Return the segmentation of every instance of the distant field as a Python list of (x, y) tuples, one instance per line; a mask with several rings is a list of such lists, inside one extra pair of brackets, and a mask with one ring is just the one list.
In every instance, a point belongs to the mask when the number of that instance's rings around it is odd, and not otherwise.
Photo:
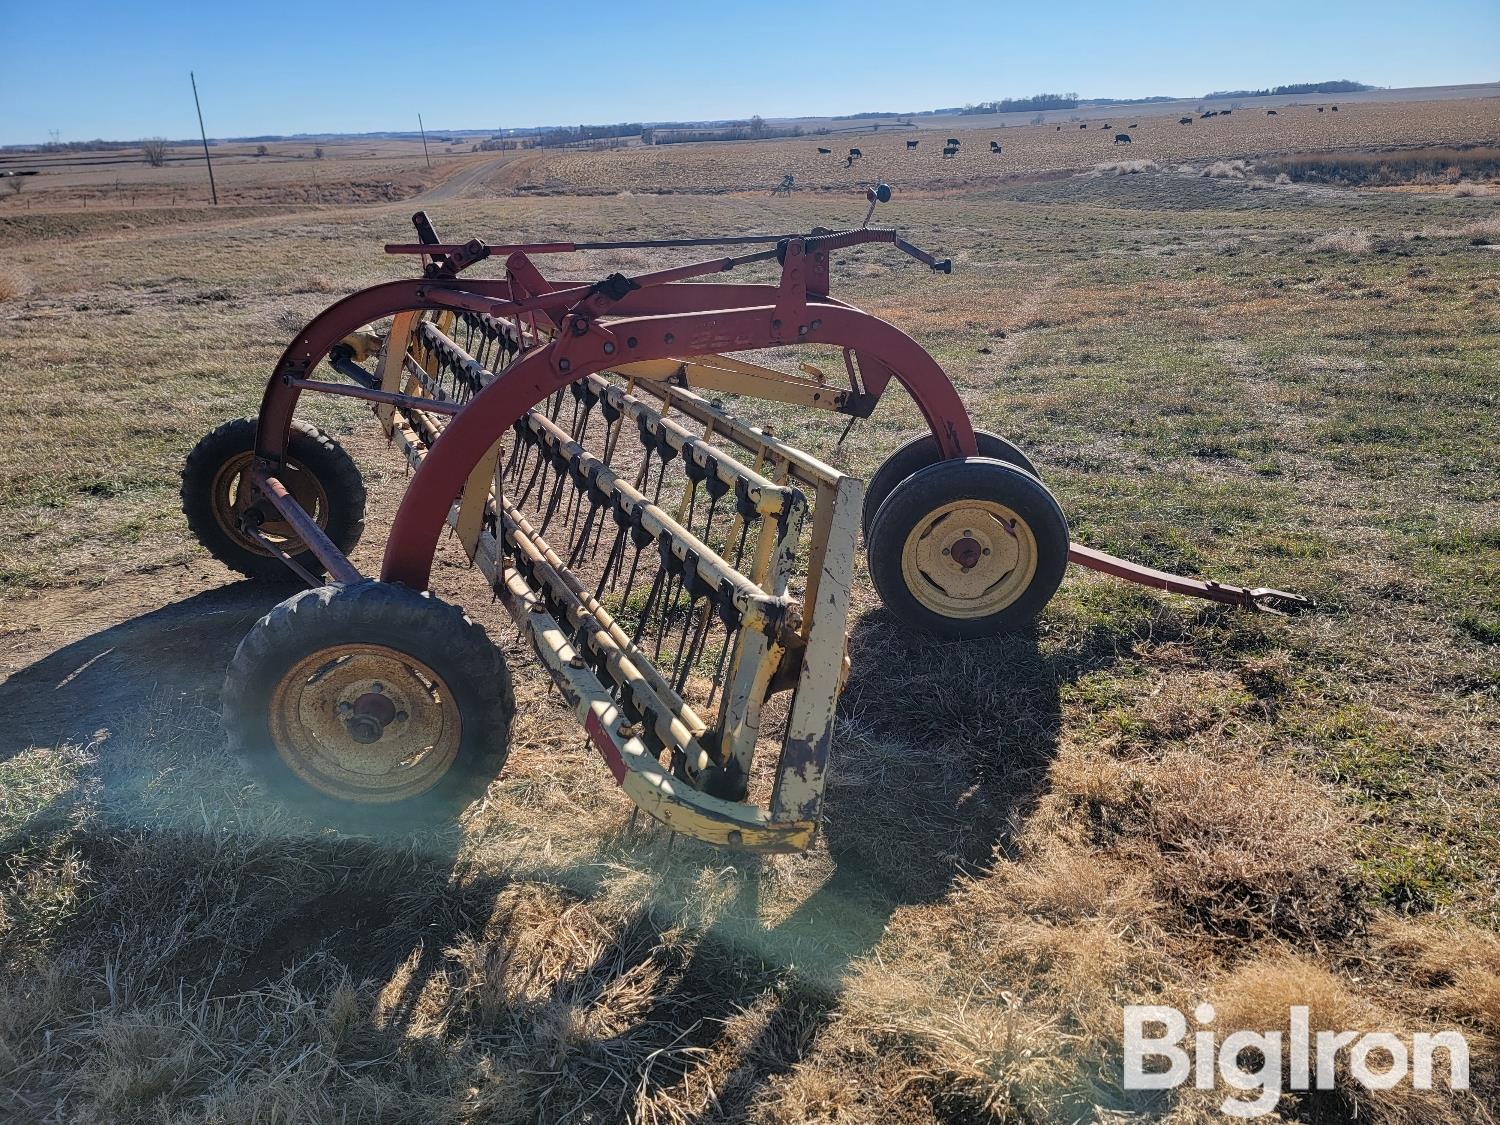
[[(896, 187), (943, 189), (999, 183), (1007, 178), (1081, 169), (1124, 158), (1176, 163), (1214, 160), (1302, 150), (1500, 141), (1500, 97), (1451, 101), (1390, 102), (1349, 105), (1319, 113), (1316, 104), (1279, 108), (1275, 117), (1254, 106), (1180, 125), (1179, 114), (1163, 114), (1154, 107), (1139, 107), (1105, 118), (997, 128), (882, 130), (766, 141), (642, 147), (593, 152), (568, 152), (549, 155), (513, 186), (527, 192), (626, 191), (722, 192), (770, 188), (789, 172), (805, 190), (841, 190), (882, 180)], [(961, 140), (957, 157), (943, 158), (943, 143), (950, 134)], [(848, 150), (856, 146), (864, 155), (846, 166)], [(1113, 141), (1121, 132), (1133, 137), (1129, 146)], [(1002, 145), (1000, 155), (990, 153), (991, 139)]]
[[(410, 146), (224, 161), (230, 203), (207, 207), (195, 167), (140, 170), (135, 208), (94, 171), (52, 172), (0, 203), (0, 392), (7, 401), (0, 470), (0, 1120), (13, 1121), (866, 1125), (1208, 1123), (1223, 1092), (1121, 1089), (1121, 1005), (1215, 1003), (1219, 1030), (1283, 1028), (1289, 1005), (1309, 1004), (1314, 1029), (1463, 1030), (1472, 1045), (1472, 1092), (1367, 1091), (1341, 1065), (1333, 1092), (1287, 1094), (1276, 1119), (1320, 1125), (1494, 1125), (1500, 1088), (1500, 192), (1483, 184), (1374, 191), (1247, 178), (1237, 159), (1276, 152), (1495, 143), (1500, 101), (1466, 99), (1195, 120), (1111, 115), (1111, 129), (1028, 127), (965, 134), (955, 161), (933, 150), (947, 131), (856, 137), (866, 159), (847, 170), (803, 141), (445, 158), (430, 174)], [(968, 644), (942, 644), (897, 626), (856, 564), (849, 675), (835, 735), (824, 826), (808, 855), (757, 860), (644, 830), (460, 550), (445, 544), (432, 585), (487, 627), (514, 670), (518, 708), (507, 768), (459, 824), (395, 840), (341, 838), (275, 807), (227, 755), (217, 713), (225, 665), (251, 623), (284, 595), (237, 579), (193, 543), (178, 508), (180, 463), (204, 431), (254, 409), (278, 353), (311, 315), (353, 290), (416, 271), (379, 247), (411, 236), (411, 203), (344, 206), (269, 195), (318, 185), (399, 182), (453, 239), (642, 238), (850, 225), (862, 216), (864, 179), (904, 188), (875, 218), (954, 258), (951, 277), (874, 246), (836, 256), (833, 292), (904, 328), (943, 365), (976, 421), (1026, 447), (1068, 514), (1074, 539), (1163, 568), (1310, 594), (1320, 608), (1296, 619), (1242, 614), (1072, 571), (1032, 632)], [(737, 411), (863, 477), (923, 422), (896, 389), (867, 424), (749, 401)], [(335, 400), (304, 412), (348, 446), (371, 489), (368, 529), (353, 561), (373, 571), (407, 476), (365, 410)], [(687, 260), (632, 250), (548, 262), (581, 279)], [(785, 170), (816, 192), (766, 196)], [(1153, 164), (1145, 174), (1101, 174), (1098, 163)]]
[[(1254, 99), (1239, 103), (1214, 100), (1167, 109), (1157, 105), (1049, 114), (1044, 125), (1029, 124), (1029, 114), (916, 120), (916, 129), (828, 122), (838, 133), (763, 141), (470, 153), (471, 142), (430, 146), (431, 168), (418, 141), (270, 142), (265, 156), (256, 156), (256, 144), (217, 144), (212, 155), (222, 204), (305, 206), (402, 201), (460, 175), (470, 195), (720, 192), (768, 190), (790, 172), (801, 190), (839, 191), (879, 181), (908, 189), (950, 190), (1081, 169), (1126, 158), (1178, 164), (1299, 152), (1426, 145), (1500, 143), (1500, 96), (1444, 100)], [(36, 169), (16, 196), (0, 183), (0, 218), (41, 210), (193, 205), (209, 201), (208, 184), (200, 149), (173, 147), (166, 167), (148, 167), (137, 149), (57, 155), (0, 154), (0, 169)], [(960, 139), (959, 153), (949, 160), (941, 155), (948, 136)], [(1196, 105), (1219, 111), (1217, 117), (1199, 118)], [(860, 148), (863, 157), (847, 165), (849, 148)], [(1114, 143), (1122, 132), (1132, 137), (1130, 146)], [(1001, 154), (991, 154), (990, 141), (1001, 144)], [(1193, 124), (1178, 123), (1185, 112)]]
[[(417, 193), (425, 186), (447, 178), (469, 155), (468, 143), (449, 152), (448, 146), (432, 145), (430, 169), (419, 142), (390, 141), (266, 142), (267, 155), (257, 156), (258, 144), (215, 144), (210, 151), (221, 204), (270, 204), (293, 205), (392, 202)], [(193, 205), (210, 201), (210, 189), (202, 151), (198, 146), (176, 146), (166, 149), (167, 163), (159, 168), (146, 164), (138, 148), (52, 154), (0, 153), (0, 170), (37, 170), (37, 175), (24, 177), (22, 190), (14, 196), (0, 179), (0, 216), (36, 209)]]

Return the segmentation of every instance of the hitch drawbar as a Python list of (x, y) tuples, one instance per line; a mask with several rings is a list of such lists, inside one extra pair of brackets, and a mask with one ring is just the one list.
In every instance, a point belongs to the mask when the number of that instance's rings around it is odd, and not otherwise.
[(1074, 544), (1068, 550), (1069, 561), (1086, 568), (1099, 571), (1130, 582), (1171, 592), (1236, 606), (1247, 611), (1266, 612), (1288, 616), (1315, 609), (1315, 602), (1303, 596), (1270, 588), (1250, 588), (1175, 575), (1105, 553), (1092, 548)]

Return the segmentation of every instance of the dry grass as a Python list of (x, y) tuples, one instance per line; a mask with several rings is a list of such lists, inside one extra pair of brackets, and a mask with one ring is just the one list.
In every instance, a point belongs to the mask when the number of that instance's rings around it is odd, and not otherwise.
[(1367, 232), (1349, 229), (1336, 231), (1322, 236), (1313, 242), (1313, 250), (1322, 253), (1333, 253), (1358, 256), (1370, 253), (1375, 245), (1374, 240)]
[[(1067, 509), (1077, 539), (1164, 567), (1311, 592), (1324, 608), (1297, 621), (1238, 615), (1075, 573), (1032, 634), (969, 645), (940, 645), (894, 628), (861, 575), (824, 830), (811, 854), (758, 862), (627, 829), (627, 807), (458, 555), (444, 553), (435, 586), (486, 623), (516, 670), (519, 714), (508, 768), (460, 826), (399, 841), (339, 840), (270, 807), (223, 756), (215, 716), (220, 675), (236, 642), (271, 596), (235, 583), (189, 543), (175, 508), (176, 468), (192, 441), (223, 418), (248, 411), (289, 330), (336, 294), (401, 272), (370, 248), (406, 235), (404, 209), (203, 218), (168, 226), (9, 227), (8, 260), (36, 287), (6, 303), (0, 378), (19, 386), (0, 460), (0, 605), (0, 1116), (18, 1120), (200, 1121), (897, 1122), (1210, 1120), (1218, 1097), (1120, 1089), (1121, 1005), (1217, 1003), (1221, 1026), (1281, 1027), (1291, 1003), (1363, 1029), (1461, 1026), (1475, 1045), (1475, 1095), (1288, 1097), (1284, 1120), (1491, 1122), (1496, 1086), (1500, 818), (1495, 761), (1500, 545), (1493, 530), (1496, 332), (1490, 200), (1372, 192), (1353, 221), (1347, 199), (1187, 175), (1069, 177), (902, 201), (896, 222), (956, 258), (954, 278), (935, 278), (863, 249), (839, 261), (840, 293), (908, 328), (950, 371), (977, 418), (1028, 446)], [(859, 200), (744, 198), (593, 197), (444, 205), (434, 219), (455, 236), (686, 234), (858, 219)], [(840, 446), (840, 418), (747, 407), (788, 439), (863, 474), (921, 421), (896, 393)], [(334, 406), (319, 415), (361, 460), (375, 501), (356, 563), (375, 566), (403, 475), (361, 412)], [(687, 181), (712, 183), (718, 149), (673, 146)], [(1354, 223), (1369, 252), (1307, 250)], [(564, 270), (585, 277), (646, 262), (597, 255)]]
[(1235, 179), (1242, 180), (1248, 177), (1250, 170), (1250, 166), (1246, 160), (1216, 161), (1203, 168), (1200, 175), (1206, 178), (1221, 179)]
[(1267, 174), (1285, 174), (1293, 181), (1343, 184), (1356, 186), (1413, 183), (1458, 183), (1464, 178), (1489, 178), (1500, 174), (1500, 148), (1481, 145), (1456, 147), (1418, 147), (1381, 151), (1357, 151), (1305, 153), (1275, 158), (1263, 164)]
[(24, 278), (18, 273), (9, 269), (0, 271), (0, 302), (14, 300), (24, 295), (27, 291), (27, 286)]
[(1160, 171), (1162, 166), (1151, 160), (1129, 160), (1097, 164), (1093, 170), (1095, 174), (1107, 176), (1133, 175)]

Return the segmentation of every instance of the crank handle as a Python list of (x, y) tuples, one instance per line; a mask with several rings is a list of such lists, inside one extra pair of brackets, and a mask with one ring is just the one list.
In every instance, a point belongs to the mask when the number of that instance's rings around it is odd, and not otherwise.
[(952, 269), (952, 262), (950, 258), (939, 259), (897, 236), (894, 241), (898, 249), (929, 266), (933, 271), (951, 275)]

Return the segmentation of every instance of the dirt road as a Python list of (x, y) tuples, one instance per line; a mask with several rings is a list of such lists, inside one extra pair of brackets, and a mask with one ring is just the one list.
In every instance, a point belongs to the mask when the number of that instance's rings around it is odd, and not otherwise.
[(463, 169), (445, 181), (406, 201), (426, 204), (476, 198), (492, 198), (525, 179), (544, 158), (545, 153), (512, 152)]

